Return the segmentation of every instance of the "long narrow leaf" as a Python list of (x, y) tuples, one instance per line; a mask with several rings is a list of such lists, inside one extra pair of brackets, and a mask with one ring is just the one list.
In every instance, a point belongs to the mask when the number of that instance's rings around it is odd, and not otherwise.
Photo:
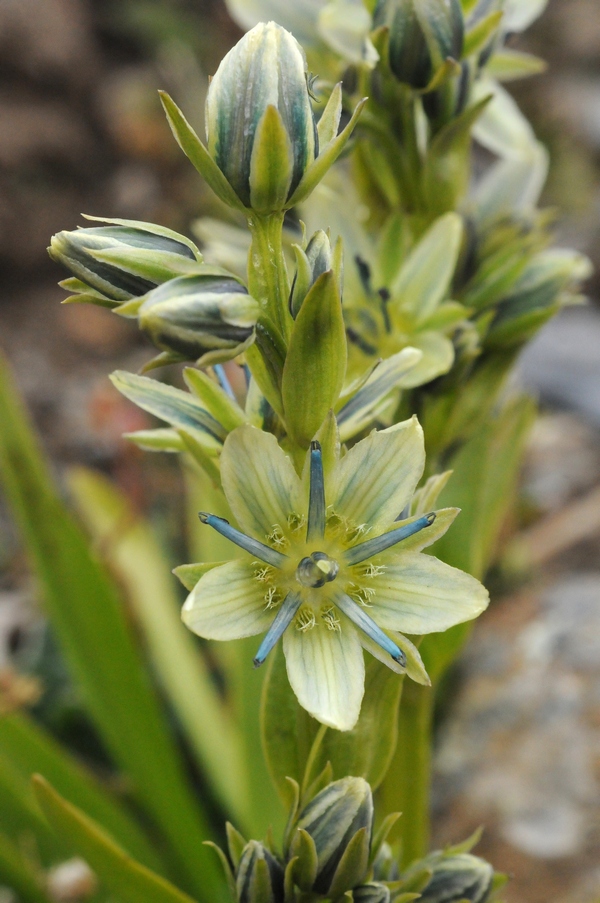
[[(31, 774), (38, 772), (44, 774), (62, 794), (67, 796), (97, 820), (137, 859), (155, 870), (164, 871), (164, 867), (158, 854), (134, 819), (104, 786), (41, 728), (23, 713), (11, 713), (0, 718), (0, 771), (3, 758), (19, 772), (21, 788), (32, 801), (30, 782)], [(4, 828), (5, 811), (3, 807), (0, 813), (0, 824)], [(18, 783), (12, 774), (13, 787)]]
[(192, 899), (165, 880), (129, 857), (95, 822), (70, 803), (62, 798), (43, 777), (35, 776), (34, 787), (38, 801), (51, 826), (72, 850), (82, 856), (110, 891), (116, 894), (119, 899), (131, 903), (193, 903)]
[(93, 719), (112, 755), (131, 780), (137, 797), (163, 831), (186, 884), (194, 888), (204, 901), (219, 897), (220, 887), (214, 863), (201, 844), (210, 834), (199, 807), (192, 799), (184, 775), (181, 759), (170, 735), (138, 650), (135, 645), (116, 590), (103, 568), (91, 553), (83, 533), (65, 509), (51, 480), (5, 364), (0, 363), (0, 465), (2, 482), (25, 541), (56, 634), (72, 674), (80, 686)]
[(31, 866), (23, 857), (17, 846), (4, 835), (0, 833), (0, 885), (4, 885), (17, 892), (20, 903), (53, 903), (43, 889), (36, 873)]
[(70, 474), (69, 484), (80, 513), (95, 543), (99, 547), (125, 587), (152, 656), (158, 675), (174, 706), (189, 740), (202, 766), (233, 820), (242, 825), (246, 822), (247, 791), (243, 781), (243, 766), (240, 755), (240, 738), (217, 690), (206, 663), (189, 632), (182, 623), (176, 593), (177, 583), (149, 525), (142, 521), (106, 478), (79, 467)]

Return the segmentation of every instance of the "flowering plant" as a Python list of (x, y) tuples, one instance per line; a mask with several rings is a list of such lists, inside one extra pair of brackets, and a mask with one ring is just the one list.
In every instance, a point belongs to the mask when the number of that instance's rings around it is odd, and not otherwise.
[[(137, 805), (133, 807), (80, 765), (10, 699), (0, 723), (0, 799), (7, 798), (8, 824), (0, 812), (0, 877), (31, 903), (47, 903), (45, 872), (72, 852), (86, 861), (94, 899), (152, 903), (207, 903), (229, 895), (243, 903), (280, 903), (490, 900), (502, 879), (466, 845), (428, 854), (427, 797), (434, 688), (468, 636), (468, 626), (489, 604), (484, 579), (509, 510), (533, 404), (504, 387), (518, 349), (561, 305), (575, 301), (589, 264), (578, 254), (548, 249), (548, 220), (537, 208), (547, 156), (497, 78), (537, 72), (539, 61), (505, 47), (506, 34), (526, 26), (543, 4), (462, 0), (309, 0), (291, 5), (275, 0), (229, 0), (232, 11), (250, 30), (224, 58), (207, 90), (205, 145), (170, 96), (160, 94), (170, 127), (182, 150), (235, 219), (249, 257), (207, 241), (202, 252), (191, 239), (154, 224), (116, 219), (53, 237), (50, 254), (68, 270), (68, 303), (95, 303), (135, 322), (160, 352), (143, 369), (188, 363), (164, 379), (116, 371), (113, 386), (163, 425), (127, 434), (145, 450), (177, 453), (193, 466), (190, 491), (201, 507), (193, 562), (174, 569), (188, 591), (182, 619), (191, 631), (222, 646), (197, 646), (175, 615), (172, 584), (147, 528), (97, 475), (76, 474), (72, 488), (87, 526), (110, 559), (100, 563), (54, 489), (4, 373), (0, 385), (0, 411), (6, 428), (0, 455), (7, 492), (25, 534), (63, 652), (86, 700), (87, 711)], [(227, 824), (228, 855), (217, 848), (225, 878), (201, 842), (220, 837), (214, 810), (236, 819), (251, 840)], [(201, 779), (201, 794), (152, 684), (158, 678)], [(470, 177), (473, 140), (497, 156), (477, 180)], [(22, 824), (39, 840), (41, 868), (19, 850)], [(401, 808), (402, 856), (386, 841)], [(125, 584), (142, 644), (118, 600)], [(373, 791), (379, 787), (380, 829), (373, 831)], [(36, 807), (25, 779), (34, 770), (45, 776), (35, 780)]]

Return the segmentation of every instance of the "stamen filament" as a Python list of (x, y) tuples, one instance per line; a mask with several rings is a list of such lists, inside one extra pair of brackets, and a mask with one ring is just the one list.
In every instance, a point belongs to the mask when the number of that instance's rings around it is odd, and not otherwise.
[(421, 517), (414, 521), (359, 544), (345, 551), (344, 560), (347, 565), (355, 565), (393, 546), (434, 523), (436, 516), (434, 512)]
[(215, 515), (199, 512), (201, 522), (209, 525), (219, 533), (252, 555), (277, 568), (281, 568), (288, 559), (286, 555), (248, 536), (230, 525), (228, 521)]
[(320, 442), (312, 441), (310, 449), (310, 484), (307, 531), (307, 541), (323, 538), (325, 529), (326, 513), (323, 466)]
[(340, 610), (360, 629), (393, 658), (400, 666), (404, 667), (406, 663), (406, 657), (403, 651), (378, 626), (359, 604), (353, 601), (346, 593), (338, 592), (333, 595), (333, 600)]
[(301, 604), (301, 594), (289, 593), (284, 600), (265, 636), (253, 661), (255, 669), (263, 664), (267, 655), (272, 649), (288, 627), (295, 616)]

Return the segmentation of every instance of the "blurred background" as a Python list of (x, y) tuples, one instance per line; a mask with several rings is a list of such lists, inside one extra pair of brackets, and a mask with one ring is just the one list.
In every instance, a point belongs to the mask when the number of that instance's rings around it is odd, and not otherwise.
[[(551, 0), (546, 13), (523, 38), (520, 46), (547, 59), (550, 68), (542, 75), (510, 87), (553, 157), (543, 203), (558, 208), (557, 243), (589, 254), (598, 271), (588, 285), (589, 305), (565, 311), (544, 329), (522, 358), (518, 378), (541, 402), (541, 415), (529, 443), (518, 523), (510, 524), (503, 560), (490, 580), (495, 600), (445, 690), (438, 717), (434, 801), (436, 845), (461, 839), (483, 823), (486, 827), (479, 852), (513, 877), (505, 896), (510, 903), (596, 903), (600, 898), (600, 380), (600, 20), (597, 0)], [(182, 560), (181, 474), (168, 455), (144, 455), (121, 439), (121, 432), (147, 427), (146, 415), (113, 390), (106, 375), (117, 367), (136, 371), (149, 355), (137, 328), (97, 307), (61, 306), (60, 274), (45, 252), (52, 233), (81, 224), (80, 213), (154, 221), (185, 232), (197, 215), (219, 213), (213, 198), (173, 142), (155, 92), (166, 88), (200, 129), (207, 77), (240, 34), (219, 0), (0, 0), (0, 345), (9, 358), (58, 476), (73, 462), (95, 466), (111, 476), (154, 525), (175, 564)], [(89, 757), (97, 756), (95, 740), (44, 624), (17, 537), (0, 506), (0, 682), (13, 664), (46, 676), (39, 703), (47, 723)]]

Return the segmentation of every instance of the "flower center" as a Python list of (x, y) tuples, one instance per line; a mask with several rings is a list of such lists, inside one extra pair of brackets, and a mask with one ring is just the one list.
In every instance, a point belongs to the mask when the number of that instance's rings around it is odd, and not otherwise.
[(322, 587), (327, 583), (333, 581), (337, 577), (339, 570), (339, 563), (322, 552), (315, 552), (309, 557), (304, 557), (300, 562), (295, 573), (296, 580), (302, 585), (306, 587), (315, 588)]

